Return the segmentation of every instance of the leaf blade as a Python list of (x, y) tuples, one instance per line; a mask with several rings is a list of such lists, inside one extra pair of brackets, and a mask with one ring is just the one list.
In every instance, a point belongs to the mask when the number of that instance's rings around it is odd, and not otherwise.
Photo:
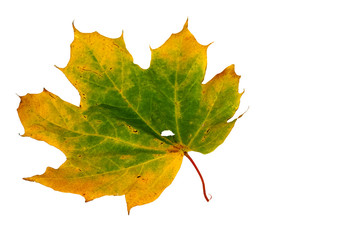
[[(184, 154), (190, 151), (208, 153), (216, 149), (226, 138), (236, 121), (228, 122), (238, 108), (242, 93), (238, 93), (239, 77), (235, 72), (234, 65), (230, 66), (207, 83), (203, 84), (207, 61), (206, 55), (208, 46), (199, 44), (190, 31), (186, 22), (181, 32), (172, 35), (163, 45), (156, 49), (152, 49), (152, 57), (149, 69), (143, 69), (133, 63), (133, 58), (126, 48), (123, 36), (113, 39), (105, 37), (96, 32), (83, 34), (74, 27), (74, 40), (71, 46), (71, 54), (69, 62), (65, 68), (59, 68), (79, 92), (81, 99), (80, 108), (62, 100), (57, 96), (45, 90), (39, 94), (28, 94), (22, 97), (18, 110), (20, 119), (25, 129), (24, 135), (49, 143), (64, 152), (67, 157), (66, 161), (57, 169), (49, 168), (41, 175), (36, 175), (25, 180), (38, 182), (55, 190), (82, 195), (87, 202), (105, 195), (125, 195), (129, 212), (132, 207), (154, 201), (174, 179), (180, 167)], [(176, 135), (165, 137), (160, 134), (167, 129)]]

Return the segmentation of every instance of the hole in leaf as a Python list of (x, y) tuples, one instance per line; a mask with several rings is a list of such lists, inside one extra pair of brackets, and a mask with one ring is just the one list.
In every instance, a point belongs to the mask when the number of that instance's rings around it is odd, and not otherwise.
[(161, 136), (166, 136), (164, 137), (169, 136), (174, 136), (175, 134), (170, 130), (165, 130), (161, 132)]

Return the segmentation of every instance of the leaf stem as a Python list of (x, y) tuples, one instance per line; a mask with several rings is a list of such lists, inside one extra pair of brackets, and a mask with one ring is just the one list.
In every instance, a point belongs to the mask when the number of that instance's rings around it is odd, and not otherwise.
[(205, 184), (204, 180), (198, 168), (193, 160), (186, 151), (185, 153), (184, 151), (184, 154), (190, 161), (196, 170), (201, 180), (203, 189), (203, 193), (206, 200), (208, 203), (211, 199), (212, 197), (211, 194), (209, 199), (206, 192)]

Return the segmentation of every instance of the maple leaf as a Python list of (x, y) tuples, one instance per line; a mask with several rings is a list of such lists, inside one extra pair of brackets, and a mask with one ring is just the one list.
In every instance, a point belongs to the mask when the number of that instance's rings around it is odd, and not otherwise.
[[(205, 76), (207, 46), (199, 44), (189, 30), (186, 22), (181, 32), (172, 35), (161, 47), (151, 50), (151, 63), (149, 69), (143, 69), (133, 63), (133, 59), (125, 46), (123, 35), (119, 38), (113, 39), (105, 37), (96, 32), (90, 33), (82, 33), (73, 26), (75, 38), (71, 45), (71, 56), (66, 68), (59, 68), (79, 92), (81, 99), (80, 107), (68, 103), (46, 90), (38, 94), (28, 94), (21, 97), (18, 113), (25, 130), (23, 135), (47, 142), (59, 149), (66, 155), (67, 159), (58, 169), (48, 167), (44, 174), (24, 179), (34, 181), (59, 191), (80, 194), (88, 201), (106, 195), (125, 195), (128, 211), (133, 207), (154, 201), (173, 180), (179, 169), (184, 155), (188, 157), (200, 175), (203, 185), (204, 196), (207, 200), (204, 182), (198, 169), (187, 152), (194, 151), (206, 154), (212, 151), (223, 142), (233, 127), (237, 119), (228, 122), (238, 108), (241, 95), (238, 91), (239, 78), (232, 65), (205, 84), (201, 84)], [(164, 130), (171, 130), (175, 136), (161, 136)]]

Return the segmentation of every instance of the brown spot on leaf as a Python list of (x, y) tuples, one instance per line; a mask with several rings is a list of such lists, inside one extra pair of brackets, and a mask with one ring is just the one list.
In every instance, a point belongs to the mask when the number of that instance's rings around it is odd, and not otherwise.
[(139, 133), (139, 131), (130, 125), (127, 125), (128, 128), (132, 133), (137, 134)]

